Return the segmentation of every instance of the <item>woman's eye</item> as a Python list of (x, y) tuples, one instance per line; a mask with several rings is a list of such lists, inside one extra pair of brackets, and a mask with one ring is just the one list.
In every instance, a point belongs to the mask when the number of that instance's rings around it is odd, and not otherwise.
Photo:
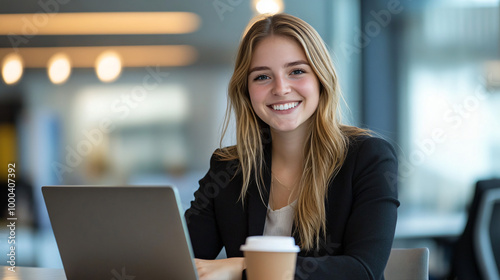
[(296, 75), (305, 73), (306, 72), (300, 69), (298, 69), (291, 72), (292, 75)]
[(258, 80), (264, 80), (268, 79), (268, 76), (264, 75), (260, 75), (256, 77), (253, 79), (257, 81)]

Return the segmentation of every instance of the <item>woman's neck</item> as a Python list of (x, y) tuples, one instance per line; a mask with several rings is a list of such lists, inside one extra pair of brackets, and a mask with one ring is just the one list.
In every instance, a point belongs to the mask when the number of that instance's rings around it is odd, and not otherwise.
[(273, 166), (279, 166), (280, 169), (286, 166), (288, 170), (289, 169), (298, 170), (302, 169), (304, 158), (304, 144), (306, 140), (306, 135), (300, 131), (284, 132), (279, 132), (271, 131), (272, 137), (272, 156)]
[(305, 133), (296, 130), (289, 132), (281, 132), (271, 131), (272, 139), (272, 172), (270, 204), (272, 210), (280, 209), (298, 198), (299, 192), (297, 188), (303, 171), (304, 155), (304, 144), (306, 140)]

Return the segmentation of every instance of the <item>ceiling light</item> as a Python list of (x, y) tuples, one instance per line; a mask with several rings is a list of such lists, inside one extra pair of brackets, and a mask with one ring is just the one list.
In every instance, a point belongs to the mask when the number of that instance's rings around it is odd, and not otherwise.
[(104, 82), (111, 82), (117, 79), (121, 72), (122, 67), (121, 58), (116, 52), (112, 51), (108, 51), (103, 53), (97, 58), (95, 67), (96, 73), (99, 79)]
[(282, 0), (254, 0), (254, 6), (256, 11), (261, 14), (275, 14), (283, 11), (283, 5), (284, 7)]
[(2, 68), (2, 76), (5, 83), (10, 85), (18, 82), (22, 76), (23, 72), (23, 62), (21, 56), (15, 53), (10, 53), (3, 59)]
[[(195, 31), (199, 28), (201, 20), (197, 14), (186, 12), (103, 12), (101, 13), (48, 13), (26, 14), (0, 14), (0, 35), (7, 35), (13, 34), (24, 35), (80, 35), (103, 34), (171, 34), (190, 33)], [(44, 20), (39, 20), (41, 16)]]
[[(143, 67), (152, 66), (167, 67), (184, 66), (192, 64), (197, 60), (198, 55), (197, 51), (194, 47), (187, 45), (158, 45), (156, 46), (99, 46), (77, 47), (48, 47), (26, 48), (17, 48), (17, 53), (24, 59), (24, 68), (45, 68), (49, 59), (54, 55), (58, 53), (65, 53), (70, 59), (72, 68), (94, 68), (96, 59), (101, 54), (111, 49), (118, 53), (121, 58), (122, 67)], [(0, 58), (5, 56), (12, 52), (12, 48), (0, 48)]]
[(68, 56), (62, 53), (60, 53), (55, 55), (49, 60), (47, 72), (50, 80), (55, 84), (61, 84), (65, 82), (69, 78), (71, 71), (71, 64)]

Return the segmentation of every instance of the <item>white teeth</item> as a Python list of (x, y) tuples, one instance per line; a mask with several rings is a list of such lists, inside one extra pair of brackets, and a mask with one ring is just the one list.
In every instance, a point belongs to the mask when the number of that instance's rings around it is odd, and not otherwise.
[(272, 108), (275, 110), (280, 110), (278, 111), (287, 110), (295, 107), (300, 103), (298, 102), (293, 102), (284, 104), (276, 105), (272, 105)]

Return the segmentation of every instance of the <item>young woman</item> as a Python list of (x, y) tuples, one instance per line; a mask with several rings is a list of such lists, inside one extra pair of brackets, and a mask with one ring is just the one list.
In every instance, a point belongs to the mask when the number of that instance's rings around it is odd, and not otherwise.
[[(392, 245), (399, 203), (394, 179), (397, 173), (397, 163), (395, 151), (386, 141), (370, 136), (366, 130), (341, 124), (338, 112), (341, 95), (336, 74), (327, 49), (316, 31), (304, 21), (287, 14), (279, 14), (259, 19), (250, 25), (240, 44), (234, 72), (228, 88), (230, 102), (225, 122), (227, 128), (231, 112), (236, 118), (237, 145), (216, 150), (210, 161), (210, 169), (201, 182), (190, 208), (185, 213), (200, 279), (240, 279), (245, 277), (245, 265), (240, 247), (248, 236), (261, 235), (274, 235), (293, 236), (301, 249), (297, 260), (296, 279), (383, 279), (383, 273)], [(224, 246), (228, 259), (214, 260)]]

